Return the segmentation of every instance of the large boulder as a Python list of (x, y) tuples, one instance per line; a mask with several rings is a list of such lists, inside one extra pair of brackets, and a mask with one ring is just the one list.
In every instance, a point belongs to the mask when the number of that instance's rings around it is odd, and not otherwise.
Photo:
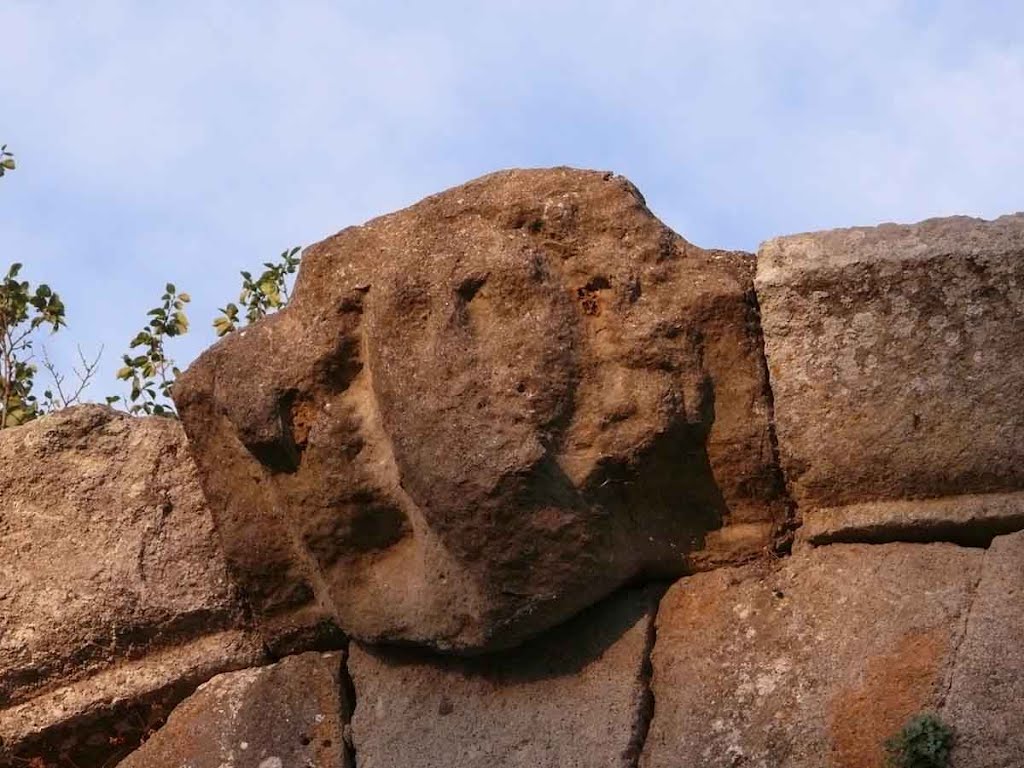
[[(932, 533), (943, 528), (950, 539), (982, 529), (980, 519), (987, 519), (988, 537), (1020, 526), (1024, 513), (1024, 354), (1024, 213), (987, 221), (962, 217), (935, 219), (908, 226), (890, 224), (782, 237), (766, 242), (759, 251), (756, 285), (762, 313), (782, 463), (795, 500), (805, 514), (828, 509), (815, 523), (819, 538), (843, 540), (843, 528), (873, 527), (873, 538), (923, 537), (919, 526), (908, 525), (908, 507), (883, 503), (925, 497), (951, 497), (946, 503), (910, 510)], [(873, 508), (845, 509), (872, 502)]]
[[(805, 768), (884, 768), (887, 742), (915, 715), (952, 709), (956, 726), (986, 720), (977, 737), (964, 733), (963, 766), (1024, 765), (1024, 729), (1019, 728), (1020, 663), (1020, 582), (1020, 547), (1002, 557), (999, 578), (994, 570), (985, 620), (971, 608), (979, 578), (988, 571), (985, 550), (945, 544), (892, 544), (876, 545), (833, 545), (805, 551), (774, 565), (763, 564), (703, 573), (677, 582), (660, 603), (653, 659), (654, 716), (640, 765), (644, 768), (727, 768), (734, 766)], [(984, 751), (989, 740), (1007, 760), (987, 763)], [(1000, 685), (993, 701), (986, 701), (986, 680)], [(982, 635), (986, 625), (998, 620), (988, 637)], [(1013, 589), (997, 596), (998, 585)], [(969, 695), (970, 705), (955, 699)]]
[(460, 659), (432, 656), (424, 651), (353, 647), (349, 665), (357, 703), (351, 729), (360, 768), (616, 768), (634, 768), (644, 739), (653, 705), (648, 686), (650, 654), (659, 589), (620, 592), (568, 622), (510, 652), (480, 658)]
[(340, 641), (338, 629), (367, 641), (403, 641), (468, 652), (510, 646), (568, 617), (631, 579), (678, 575), (702, 560), (686, 556), (701, 547), (707, 531), (735, 522), (738, 529), (720, 540), (736, 558), (768, 545), (773, 519), (785, 514), (769, 428), (769, 408), (750, 255), (697, 249), (655, 219), (632, 184), (613, 174), (563, 169), (501, 172), (432, 197), (406, 210), (347, 229), (307, 250), (292, 302), (284, 311), (221, 341), (201, 356), (177, 383), (175, 395), (231, 565), (270, 647), (278, 651)]
[(143, 736), (175, 703), (211, 675), (261, 662), (264, 654), (258, 636), (247, 630), (241, 604), (232, 587), (180, 424), (166, 419), (135, 419), (97, 405), (73, 408), (0, 433), (0, 760), (49, 755), (87, 766), (89, 754), (109, 754)]
[(347, 700), (342, 678), (342, 653), (313, 653), (292, 656), (274, 665), (221, 674), (207, 682), (172, 712), (165, 726), (135, 752), (117, 766), (123, 768), (354, 768), (343, 733), (353, 703)]

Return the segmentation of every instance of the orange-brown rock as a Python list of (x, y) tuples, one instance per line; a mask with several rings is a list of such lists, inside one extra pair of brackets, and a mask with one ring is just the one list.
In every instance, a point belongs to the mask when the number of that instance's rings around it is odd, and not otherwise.
[(702, 250), (680, 238), (655, 218), (631, 183), (612, 174), (563, 169), (500, 172), (432, 197), (406, 210), (347, 229), (307, 250), (293, 300), (285, 310), (216, 344), (189, 369), (174, 391), (230, 563), (270, 645), (280, 651), (330, 639), (338, 628), (360, 639), (423, 643), (441, 649), (472, 651), (509, 646), (558, 623), (631, 579), (679, 575), (708, 532), (727, 522), (744, 523), (747, 548), (764, 546), (780, 508), (750, 255)]
[[(656, 708), (640, 766), (647, 768), (723, 768), (729, 766), (805, 768), (885, 768), (885, 744), (914, 714), (942, 709), (954, 670), (975, 591), (987, 552), (948, 544), (895, 544), (875, 545), (832, 545), (802, 552), (776, 565), (762, 564), (703, 573), (679, 581), (668, 591), (659, 608), (652, 686)], [(1005, 652), (1016, 653), (1016, 642), (1004, 633), (999, 640)], [(1007, 668), (1007, 680), (1020, 671)]]

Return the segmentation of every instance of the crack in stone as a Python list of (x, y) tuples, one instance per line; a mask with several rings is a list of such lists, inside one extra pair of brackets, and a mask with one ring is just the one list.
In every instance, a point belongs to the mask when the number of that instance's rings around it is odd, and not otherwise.
[(986, 573), (986, 564), (990, 554), (986, 551), (982, 559), (978, 575), (969, 591), (968, 602), (962, 623), (962, 628), (952, 646), (948, 674), (939, 696), (936, 709), (940, 711), (945, 711), (949, 696), (955, 680), (955, 676), (959, 660), (961, 649), (970, 632), (972, 616), (976, 605), (981, 585)]
[(358, 768), (357, 752), (352, 731), (352, 724), (357, 704), (357, 696), (355, 686), (348, 668), (352, 643), (350, 639), (344, 650), (340, 668), (340, 695), (342, 736), (343, 751), (342, 762), (343, 768)]
[(625, 752), (625, 758), (628, 768), (638, 768), (640, 763), (654, 717), (656, 704), (653, 688), (653, 661), (652, 656), (657, 638), (657, 619), (664, 592), (658, 596), (646, 633), (641, 674), (641, 682), (643, 689), (638, 707), (637, 717), (629, 743)]
[(807, 539), (807, 543), (814, 547), (835, 544), (879, 544), (902, 543), (917, 544), (946, 543), (966, 548), (989, 549), (994, 539), (1024, 529), (1024, 523), (1000, 525), (968, 523), (964, 524), (940, 522), (925, 523), (915, 526), (901, 526), (895, 523), (853, 527)]
[(782, 465), (775, 414), (775, 400), (767, 358), (765, 338), (761, 321), (761, 310), (756, 288), (752, 287), (747, 294), (746, 300), (753, 320), (756, 324), (756, 337), (758, 345), (758, 358), (762, 371), (764, 383), (763, 393), (767, 407), (768, 437), (772, 463), (777, 475), (778, 495), (785, 512), (782, 520), (772, 520), (775, 528), (773, 547), (775, 554), (784, 556), (790, 554), (797, 530), (800, 526), (798, 510), (785, 472)]

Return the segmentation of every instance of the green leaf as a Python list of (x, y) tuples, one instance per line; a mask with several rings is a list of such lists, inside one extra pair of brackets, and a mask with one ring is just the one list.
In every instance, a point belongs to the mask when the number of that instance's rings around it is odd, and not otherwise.
[(222, 337), (227, 334), (235, 330), (234, 324), (226, 317), (218, 317), (213, 322), (213, 326), (218, 337)]

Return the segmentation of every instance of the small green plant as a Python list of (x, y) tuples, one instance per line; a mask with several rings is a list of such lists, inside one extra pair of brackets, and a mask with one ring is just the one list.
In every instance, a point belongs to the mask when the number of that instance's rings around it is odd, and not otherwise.
[(53, 333), (65, 326), (65, 307), (59, 296), (45, 283), (33, 288), (29, 282), (18, 279), (22, 264), (16, 263), (11, 265), (0, 283), (0, 429), (20, 425), (38, 416), (41, 410), (33, 390), (37, 368), (33, 363), (33, 347), (36, 331), (47, 325)]
[(6, 144), (0, 145), (0, 177), (3, 177), (7, 171), (15, 170), (16, 164), (13, 153), (9, 152)]
[[(43, 348), (43, 365), (53, 380), (53, 385), (44, 391), (41, 403), (34, 392), (38, 368), (33, 361), (36, 332), (44, 326), (49, 326), (52, 333), (66, 326), (64, 305), (58, 294), (44, 283), (34, 287), (18, 277), (23, 265), (14, 262), (0, 282), (0, 429), (20, 425), (44, 413), (78, 403), (95, 374), (102, 351), (92, 360), (88, 360), (79, 346), (79, 366), (72, 366), (73, 377), (59, 372)], [(15, 158), (4, 143), (0, 148), (0, 178), (16, 167)]]
[[(17, 278), (23, 265), (14, 263), (0, 282), (0, 429), (24, 423), (44, 413), (81, 402), (89, 383), (96, 373), (102, 351), (90, 360), (78, 349), (78, 365), (71, 365), (71, 374), (60, 371), (43, 350), (43, 366), (54, 382), (43, 393), (41, 402), (33, 391), (38, 370), (33, 361), (33, 344), (36, 332), (46, 325), (54, 332), (65, 326), (65, 309), (60, 297), (43, 283), (35, 287)], [(173, 384), (180, 372), (166, 350), (167, 339), (186, 334), (190, 326), (184, 307), (191, 301), (188, 293), (179, 293), (173, 284), (168, 283), (158, 306), (148, 312), (149, 321), (132, 339), (116, 377), (131, 386), (128, 395), (106, 397), (108, 405), (120, 404), (131, 414), (177, 417), (170, 395)], [(278, 260), (264, 263), (265, 270), (257, 277), (246, 271), (242, 272), (242, 287), (237, 304), (227, 303), (213, 323), (217, 336), (223, 336), (280, 309), (288, 303), (290, 279), (296, 274), (301, 258), (301, 247), (295, 247), (282, 252)], [(16, 168), (14, 155), (0, 144), (0, 177)]]
[[(264, 262), (264, 273), (255, 278), (247, 271), (241, 271), (242, 287), (239, 297), (238, 304), (230, 303), (219, 309), (220, 314), (212, 323), (218, 337), (222, 337), (236, 330), (243, 325), (251, 324), (286, 305), (289, 299), (288, 286), (288, 278), (296, 273), (301, 260), (300, 247), (294, 247), (284, 251), (276, 262)], [(241, 318), (244, 309), (244, 324)]]
[(954, 739), (953, 731), (935, 714), (926, 712), (916, 715), (907, 722), (900, 732), (886, 742), (886, 748), (888, 755), (888, 765), (892, 768), (948, 768), (950, 754)]
[(123, 402), (129, 413), (173, 417), (177, 415), (170, 398), (170, 393), (174, 380), (181, 373), (165, 351), (166, 339), (186, 334), (190, 325), (184, 309), (190, 298), (187, 293), (178, 293), (174, 284), (168, 283), (162, 296), (160, 305), (148, 312), (149, 322), (130, 342), (130, 350), (142, 350), (139, 354), (124, 354), (122, 358), (124, 365), (116, 373), (118, 379), (130, 382), (130, 392), (126, 401), (119, 396), (106, 398), (108, 405)]

